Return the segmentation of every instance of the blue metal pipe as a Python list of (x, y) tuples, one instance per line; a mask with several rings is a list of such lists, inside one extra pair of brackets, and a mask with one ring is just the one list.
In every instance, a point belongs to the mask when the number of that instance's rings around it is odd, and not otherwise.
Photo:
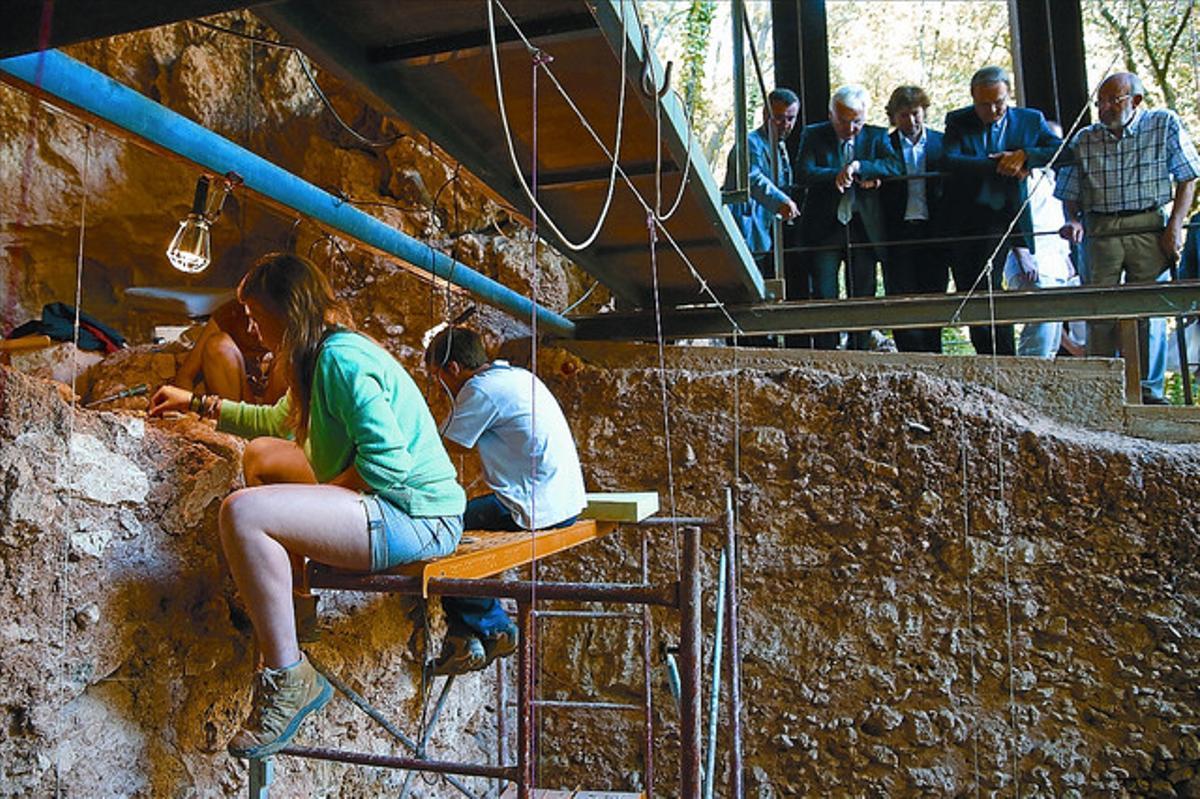
[[(0, 60), (0, 78), (63, 102), (217, 174), (233, 171), (243, 177), (245, 187), (377, 251), (394, 257), (467, 290), (483, 301), (526, 321), (532, 316), (533, 302), (524, 296), (437, 251), (295, 175), (59, 51), (49, 50)], [(572, 337), (575, 323), (557, 313), (538, 306), (538, 326), (559, 337)]]

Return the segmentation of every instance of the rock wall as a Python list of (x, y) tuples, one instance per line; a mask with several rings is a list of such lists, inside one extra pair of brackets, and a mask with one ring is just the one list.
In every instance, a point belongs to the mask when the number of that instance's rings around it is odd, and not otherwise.
[[(680, 514), (719, 514), (723, 485), (734, 483), (734, 381), (740, 408), (739, 490), (747, 796), (1013, 795), (1032, 796), (1120, 795), (1197, 796), (1200, 653), (1197, 567), (1200, 446), (1158, 444), (1067, 426), (985, 388), (915, 373), (837, 374), (812, 368), (746, 369), (736, 378), (719, 351), (705, 370), (701, 350), (689, 352), (690, 369), (667, 372), (675, 493)], [(657, 490), (669, 506), (658, 370), (618, 367), (589, 364), (552, 386), (569, 415), (592, 490)], [(639, 702), (641, 663), (636, 626), (548, 621), (543, 629), (545, 656), (542, 690), (547, 697)], [(545, 785), (628, 788), (641, 780), (637, 721), (609, 714), (545, 714), (542, 748)], [(636, 575), (636, 537), (627, 533), (550, 564), (542, 576), (629, 579)], [(657, 793), (668, 797), (677, 787), (677, 716), (656, 658)], [(662, 580), (675, 572), (671, 535), (656, 536), (654, 572)], [(655, 647), (676, 637), (674, 616), (656, 613)], [(716, 538), (704, 569), (711, 603)]]
[[(239, 485), (240, 442), (201, 423), (148, 421), (138, 414), (71, 410), (51, 385), (0, 367), (0, 608), (0, 699), (6, 730), (0, 741), (0, 796), (245, 796), (246, 765), (226, 755), (224, 746), (248, 710), (248, 682), (255, 666), (248, 620), (236, 597), (216, 540), (216, 515), (222, 498)], [(326, 595), (321, 606), (323, 637), (308, 649), (411, 736), (417, 735), (422, 640), (412, 622), (414, 606), (393, 598)], [(495, 751), (491, 673), (461, 678), (432, 740), (431, 752), (484, 761)], [(312, 761), (280, 760), (272, 795), (366, 797), (398, 792), (403, 775)], [(297, 742), (387, 754), (397, 751), (388, 736), (340, 696), (304, 726)], [(449, 796), (447, 786), (419, 782), (418, 796)]]

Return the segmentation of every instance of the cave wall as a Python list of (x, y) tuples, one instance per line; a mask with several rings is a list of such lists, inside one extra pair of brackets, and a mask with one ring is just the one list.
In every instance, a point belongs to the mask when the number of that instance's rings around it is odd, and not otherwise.
[[(149, 421), (139, 414), (72, 410), (52, 384), (0, 367), (0, 574), (0, 647), (0, 705), (4, 711), (5, 735), (0, 738), (0, 796), (245, 796), (247, 767), (224, 752), (226, 743), (248, 711), (250, 680), (255, 664), (249, 624), (219, 552), (215, 522), (220, 501), (240, 483), (241, 442), (196, 421)], [(321, 638), (307, 649), (411, 736), (417, 737), (424, 639), (414, 624), (416, 605), (394, 597), (326, 595), (321, 604)], [(461, 678), (433, 738), (430, 750), (485, 762), (494, 749), (494, 678), (491, 672)], [(280, 760), (273, 795), (367, 797), (399, 792), (402, 774), (309, 761)], [(301, 729), (296, 742), (314, 746), (337, 744), (364, 752), (394, 753), (393, 741), (340, 695)], [(422, 786), (419, 796), (449, 796), (448, 785)], [(435, 606), (432, 617), (433, 635), (440, 635), (443, 623)]]
[[(1200, 446), (1161, 444), (1070, 426), (988, 388), (913, 372), (841, 374), (811, 366), (730, 369), (726, 352), (695, 349), (668, 355), (667, 383), (676, 502), (681, 515), (720, 514), (723, 485), (737, 485), (740, 520), (744, 725), (748, 796), (1014, 795), (1031, 796), (1199, 796), (1200, 610), (1196, 557), (1200, 527)], [(610, 349), (602, 364), (590, 363), (552, 384), (571, 421), (591, 490), (657, 490), (669, 508), (661, 379), (656, 368), (620, 367)], [(640, 702), (641, 662), (636, 626), (553, 621), (543, 627), (545, 657), (542, 690), (548, 697)], [(632, 717), (546, 715), (541, 743), (546, 785), (630, 788), (643, 772), (637, 741), (641, 728)], [(544, 578), (629, 579), (636, 575), (637, 537), (629, 532), (546, 566)], [(677, 776), (677, 713), (669, 698), (663, 664), (655, 658), (659, 795), (671, 795)], [(654, 537), (654, 574), (662, 580), (675, 573), (675, 547), (668, 532)], [(709, 537), (705, 569), (708, 635), (718, 540)], [(656, 612), (655, 648), (677, 638), (676, 619)], [(734, 429), (740, 434), (740, 470), (734, 475)], [(727, 718), (722, 717), (721, 764), (727, 753)]]

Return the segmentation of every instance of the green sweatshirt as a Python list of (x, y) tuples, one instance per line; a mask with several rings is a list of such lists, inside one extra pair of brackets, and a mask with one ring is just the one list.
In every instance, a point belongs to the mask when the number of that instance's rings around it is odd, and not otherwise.
[[(392, 356), (368, 338), (349, 331), (336, 331), (327, 338), (317, 360), (313, 384), (308, 436), (304, 450), (319, 482), (328, 482), (353, 463), (370, 490), (392, 501), (411, 516), (461, 515), (465, 508), (465, 495), (439, 436), (436, 425), (420, 391), (405, 369)], [(224, 401), (221, 406), (218, 429), (247, 438), (262, 436), (291, 437), (292, 431), (286, 426), (290, 393), (273, 406)]]

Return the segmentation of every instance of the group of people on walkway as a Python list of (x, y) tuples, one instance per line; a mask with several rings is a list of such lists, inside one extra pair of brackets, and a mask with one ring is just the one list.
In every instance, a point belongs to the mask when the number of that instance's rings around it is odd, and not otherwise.
[[(985, 289), (1045, 289), (1068, 285), (1106, 286), (1164, 280), (1186, 245), (1184, 230), (1200, 168), (1200, 158), (1177, 113), (1146, 107), (1144, 85), (1135, 73), (1113, 73), (1099, 88), (1096, 104), (1099, 119), (1064, 142), (1062, 128), (1035, 109), (1012, 106), (1010, 77), (1002, 67), (988, 66), (978, 70), (970, 81), (971, 104), (946, 114), (943, 132), (928, 126), (929, 95), (920, 87), (905, 84), (894, 89), (885, 106), (891, 129), (865, 124), (871, 99), (864, 87), (849, 84), (833, 91), (826, 120), (803, 127), (794, 154), (786, 144), (800, 114), (800, 100), (793, 91), (779, 87), (768, 95), (762, 126), (749, 134), (749, 200), (728, 206), (764, 278), (785, 277), (786, 299), (838, 299), (842, 280), (847, 297), (875, 297), (877, 292), (876, 264), (881, 264), (886, 296), (946, 293), (951, 275), (958, 292)], [(1018, 341), (1012, 325), (971, 326), (970, 337), (976, 353), (1051, 357), (1059, 351), (1064, 325), (1056, 322), (1025, 325)], [(1166, 346), (1165, 319), (1139, 323), (1144, 402), (1162, 403)], [(941, 328), (895, 330), (895, 347), (906, 352), (941, 352)], [(1112, 357), (1119, 351), (1112, 321), (1088, 323), (1087, 354)], [(838, 333), (786, 337), (786, 346), (832, 349), (841, 345)], [(878, 331), (850, 334), (846, 344), (853, 349), (888, 349), (891, 342)], [(783, 275), (775, 275), (773, 222), (782, 219)], [(733, 189), (735, 151), (730, 153), (725, 189)]]

